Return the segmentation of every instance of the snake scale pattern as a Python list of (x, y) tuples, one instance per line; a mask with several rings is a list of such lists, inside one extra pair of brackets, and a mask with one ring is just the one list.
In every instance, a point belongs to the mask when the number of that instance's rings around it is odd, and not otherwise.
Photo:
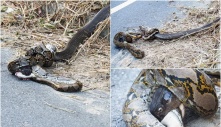
[[(220, 73), (218, 69), (217, 83), (213, 83), (212, 80), (213, 76), (208, 73), (204, 73), (204, 71), (195, 69), (149, 69), (147, 70), (143, 70), (133, 84), (127, 95), (127, 98), (123, 108), (123, 118), (125, 122), (128, 127), (149, 127), (153, 126), (160, 127), (164, 126), (160, 121), (165, 117), (167, 113), (174, 109), (179, 109), (179, 105), (184, 105), (185, 109), (190, 108), (192, 112), (200, 117), (209, 117), (213, 116), (216, 112), (218, 107), (218, 100), (215, 89), (213, 84), (220, 84)], [(161, 89), (162, 86), (172, 93), (169, 97), (165, 90), (164, 90), (157, 94), (157, 90)], [(186, 125), (185, 116), (187, 112), (185, 111), (181, 112), (184, 122)], [(164, 91), (167, 94), (163, 94)], [(170, 97), (172, 100), (169, 101)], [(174, 99), (171, 98), (174, 97)]]

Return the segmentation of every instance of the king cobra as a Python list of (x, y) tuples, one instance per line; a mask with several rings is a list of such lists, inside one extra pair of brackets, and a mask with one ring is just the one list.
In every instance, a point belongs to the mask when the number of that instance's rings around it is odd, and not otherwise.
[(162, 40), (169, 40), (176, 39), (187, 36), (191, 35), (207, 30), (211, 28), (214, 28), (220, 25), (220, 18), (216, 18), (215, 20), (201, 27), (185, 31), (174, 33), (160, 33), (158, 29), (154, 28), (150, 30), (146, 30), (146, 29), (140, 26), (139, 25), (140, 31), (136, 33), (130, 33), (118, 32), (114, 37), (113, 41), (116, 46), (120, 48), (126, 49), (136, 58), (141, 59), (145, 56), (144, 52), (138, 49), (137, 49), (128, 43), (132, 43), (136, 40), (142, 38), (146, 41), (147, 40), (159, 39)]
[(11, 73), (19, 78), (24, 79), (30, 78), (32, 80), (36, 82), (42, 83), (50, 86), (56, 90), (63, 92), (73, 92), (80, 91), (82, 88), (82, 83), (73, 79), (59, 76), (46, 72), (42, 67), (48, 67), (52, 66), (53, 62), (56, 61), (66, 60), (70, 58), (76, 51), (80, 44), (84, 42), (86, 38), (89, 38), (94, 32), (98, 24), (105, 19), (109, 17), (110, 13), (110, 4), (102, 9), (95, 15), (93, 19), (77, 32), (68, 43), (66, 47), (63, 51), (57, 52), (55, 46), (48, 44), (46, 45), (42, 44), (38, 46), (32, 48), (26, 52), (25, 56), (19, 58), (13, 61), (8, 64), (8, 69)]
[[(173, 121), (165, 121), (164, 118), (167, 114), (173, 110), (177, 110), (182, 118), (181, 122), (180, 120), (181, 125), (189, 122), (189, 121), (199, 117), (207, 118), (213, 116), (217, 112), (218, 106), (218, 100), (214, 86), (214, 84), (220, 84), (220, 71), (216, 70), (218, 75), (215, 77), (209, 73), (203, 70), (191, 69), (148, 69), (141, 72), (138, 77), (134, 82), (130, 90), (127, 95), (127, 99), (124, 105), (123, 110), (123, 118), (125, 122), (128, 127), (152, 127), (150, 126), (162, 127), (169, 123), (173, 124)], [(212, 80), (212, 78), (217, 78), (217, 80)], [(192, 117), (192, 114), (196, 115), (196, 117)], [(215, 83), (211, 81), (218, 81)], [(186, 110), (190, 108), (192, 110)]]

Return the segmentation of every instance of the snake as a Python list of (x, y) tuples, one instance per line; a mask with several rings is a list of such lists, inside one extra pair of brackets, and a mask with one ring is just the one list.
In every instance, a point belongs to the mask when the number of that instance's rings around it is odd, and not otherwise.
[(45, 44), (43, 43), (28, 50), (25, 55), (18, 58), (8, 63), (8, 70), (14, 75), (21, 79), (30, 79), (33, 81), (40, 83), (45, 84), (53, 88), (58, 91), (65, 92), (76, 92), (81, 90), (83, 85), (80, 81), (70, 78), (57, 75), (48, 73), (43, 67), (48, 67), (52, 66), (55, 61), (63, 61), (69, 59), (76, 51), (80, 44), (84, 43), (85, 39), (89, 38), (94, 32), (96, 29), (98, 24), (110, 16), (110, 5), (107, 5), (107, 6), (101, 9), (93, 18), (93, 19), (80, 29), (78, 31), (71, 39), (63, 50), (58, 52), (56, 47), (50, 44)]
[[(177, 109), (183, 120), (179, 122), (185, 124), (192, 120), (200, 117), (209, 118), (213, 116), (217, 112), (218, 106), (218, 100), (214, 86), (211, 78), (216, 78), (207, 73), (202, 70), (194, 69), (188, 69), (146, 69), (142, 70), (128, 92), (127, 97), (122, 110), (123, 115), (123, 119), (128, 127), (148, 127), (155, 126), (159, 127), (166, 126), (161, 123), (167, 115), (169, 113), (173, 110)], [(189, 118), (193, 114), (197, 116)], [(220, 72), (218, 69), (218, 74), (220, 77)], [(171, 122), (170, 120), (166, 122)], [(192, 110), (185, 110), (190, 109)], [(217, 79), (220, 80), (220, 78)]]
[(184, 31), (179, 32), (175, 33), (160, 33), (158, 29), (157, 28), (153, 28), (149, 30), (148, 30), (141, 26), (139, 26), (139, 31), (135, 33), (127, 32), (120, 32), (116, 33), (114, 37), (113, 42), (117, 48), (118, 47), (121, 48), (126, 49), (136, 58), (141, 59), (145, 56), (144, 52), (139, 49), (138, 49), (130, 44), (139, 39), (143, 38), (144, 41), (157, 39), (162, 40), (170, 40), (188, 36), (193, 35), (200, 32), (207, 30), (211, 28), (214, 28), (218, 26), (220, 22), (220, 18), (216, 18), (215, 20), (201, 27)]
[(145, 53), (144, 55), (144, 51), (142, 51), (138, 49), (137, 49), (128, 43), (132, 43), (133, 41), (133, 39), (139, 38), (139, 36), (135, 36), (132, 38), (131, 39), (131, 35), (123, 33), (124, 32), (120, 32), (114, 36), (114, 40), (113, 41), (116, 46), (121, 48), (128, 49), (128, 50), (134, 57), (139, 59), (144, 57)]

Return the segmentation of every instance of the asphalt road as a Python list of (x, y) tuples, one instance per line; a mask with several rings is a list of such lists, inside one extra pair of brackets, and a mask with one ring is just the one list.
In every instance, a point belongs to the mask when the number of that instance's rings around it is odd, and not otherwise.
[(123, 120), (122, 115), (122, 109), (126, 99), (127, 95), (128, 92), (135, 79), (136, 79), (139, 74), (141, 70), (142, 69), (112, 69), (111, 72), (111, 127), (126, 127), (126, 125)]
[(9, 61), (14, 59), (13, 57), (15, 52), (11, 49), (7, 48), (1, 48), (1, 127), (110, 127), (110, 120), (109, 116), (110, 112), (109, 101), (109, 93), (98, 90), (74, 93), (62, 93), (54, 90), (51, 87), (30, 81), (23, 81), (18, 79), (10, 73), (7, 69), (7, 65)]
[[(118, 53), (120, 49), (117, 49), (113, 43), (113, 38), (115, 34), (121, 31), (124, 32), (129, 28), (137, 28), (140, 26), (146, 26), (152, 28), (161, 28), (165, 22), (170, 21), (172, 21), (171, 16), (176, 12), (176, 16), (180, 16), (180, 17), (184, 16), (182, 12), (177, 8), (174, 6), (180, 6), (203, 7), (207, 7), (205, 6), (207, 2), (186, 1), (173, 2), (165, 1), (137, 1), (131, 4), (112, 14), (111, 15), (111, 33), (110, 37), (111, 47), (111, 58), (113, 58), (113, 56)], [(124, 2), (122, 1), (111, 1), (111, 8), (113, 8), (122, 3)]]

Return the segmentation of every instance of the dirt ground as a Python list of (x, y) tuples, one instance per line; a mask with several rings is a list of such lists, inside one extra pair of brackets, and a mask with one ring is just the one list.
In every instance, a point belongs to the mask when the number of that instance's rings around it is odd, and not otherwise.
[[(117, 67), (123, 68), (127, 67), (132, 68), (166, 68), (186, 68), (184, 67), (193, 68), (217, 68), (220, 63), (220, 53), (218, 53), (220, 44), (220, 26), (209, 30), (201, 32), (192, 36), (190, 36), (174, 40), (167, 41), (159, 40), (149, 41), (145, 41), (141, 39), (134, 43), (133, 45), (137, 48), (145, 52), (145, 57), (142, 59), (138, 59), (134, 60), (134, 58), (130, 55), (128, 55), (127, 51), (121, 51), (113, 58), (113, 62), (119, 61), (116, 63)], [(175, 33), (181, 31), (187, 30), (200, 27), (215, 20), (219, 15), (219, 10), (220, 6), (218, 1), (213, 1), (205, 8), (196, 8), (188, 7), (174, 6), (183, 12), (185, 16), (181, 17), (180, 15), (175, 12), (173, 14), (170, 21), (164, 24), (164, 26), (160, 29), (160, 33)], [(137, 28), (134, 28), (136, 32)], [(128, 29), (131, 31), (132, 28)]]
[[(25, 51), (41, 43), (50, 44), (55, 45), (60, 52), (64, 48), (70, 39), (77, 30), (83, 26), (89, 21), (88, 16), (92, 18), (95, 13), (107, 3), (103, 2), (74, 2), (67, 2), (59, 3), (65, 7), (65, 10), (59, 9), (57, 15), (53, 13), (54, 4), (52, 2), (52, 10), (49, 6), (48, 12), (49, 13), (44, 13), (44, 2), (34, 3), (36, 6), (30, 7), (33, 3), (23, 2), (2, 2), (2, 11), (4, 6), (10, 7), (15, 10), (9, 13), (2, 12), (1, 18), (2, 16), (1, 29), (2, 33), (1, 42), (1, 47), (9, 47), (13, 50), (16, 50), (17, 55), (10, 59), (13, 60), (25, 54)], [(78, 52), (66, 63), (59, 62), (55, 63), (52, 67), (48, 68), (47, 67), (47, 71), (61, 75), (73, 78), (82, 82), (84, 86), (82, 91), (93, 89), (101, 89), (107, 92), (109, 91), (109, 65), (110, 67), (109, 58), (110, 54), (109, 33), (109, 18), (102, 23), (93, 36), (93, 37), (88, 39), (84, 44), (80, 45)], [(57, 21), (60, 17), (60, 22), (54, 25), (55, 21), (53, 23), (47, 22), (46, 18), (54, 18), (54, 16)], [(15, 17), (21, 16), (20, 10), (23, 10), (23, 17), (26, 13), (26, 19), (23, 23), (20, 19)], [(34, 15), (34, 17), (36, 13), (37, 16), (32, 19), (30, 17)], [(78, 12), (78, 14), (71, 13), (74, 11)], [(101, 31), (105, 26), (105, 30)], [(32, 12), (29, 14), (25, 12)], [(49, 11), (52, 11), (51, 13), (50, 15)], [(44, 25), (42, 22), (44, 19)], [(100, 32), (102, 34), (99, 36)]]

